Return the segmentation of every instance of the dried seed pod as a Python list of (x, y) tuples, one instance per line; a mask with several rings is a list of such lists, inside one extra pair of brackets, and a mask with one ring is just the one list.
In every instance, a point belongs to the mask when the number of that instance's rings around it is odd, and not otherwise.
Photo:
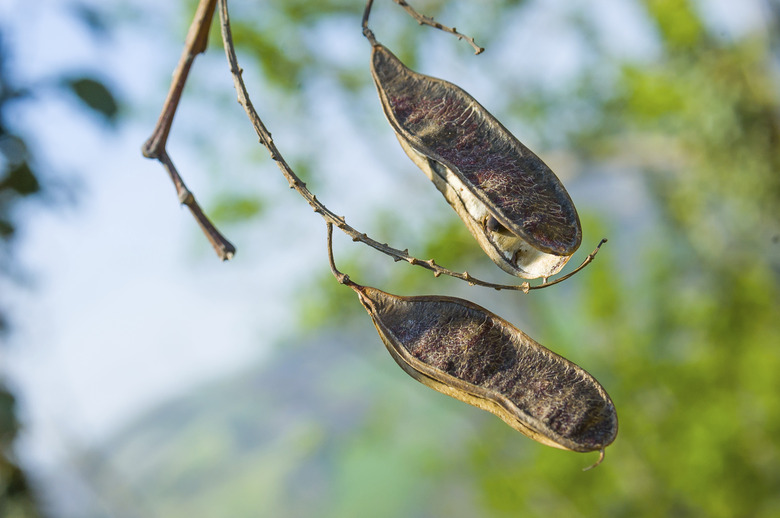
[(560, 181), (547, 165), (513, 136), (503, 125), (465, 91), (451, 83), (413, 72), (385, 47), (370, 38), (372, 42), (372, 72), (385, 114), (406, 153), (428, 176), (457, 212), (489, 257), (506, 272), (525, 278), (548, 277), (559, 272), (581, 243), (581, 227), (577, 212), (567, 192)]
[(367, 310), (390, 354), (405, 371), (420, 382), (440, 392), (495, 414), (511, 426), (529, 437), (549, 446), (580, 452), (601, 451), (615, 440), (618, 426), (615, 409), (610, 397), (591, 375), (575, 364), (541, 346), (514, 326), (478, 305), (462, 299), (432, 296), (400, 297), (372, 288), (354, 284), (347, 278), (344, 282), (357, 292), (361, 302)]

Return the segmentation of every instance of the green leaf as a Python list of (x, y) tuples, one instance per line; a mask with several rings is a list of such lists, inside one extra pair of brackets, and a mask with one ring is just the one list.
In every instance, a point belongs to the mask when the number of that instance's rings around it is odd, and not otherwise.
[(695, 12), (692, 4), (687, 0), (644, 0), (645, 5), (651, 18), (656, 24), (662, 36), (664, 44), (673, 50), (685, 52), (693, 50), (705, 33), (703, 24)]
[(7, 189), (11, 189), (23, 196), (34, 194), (40, 191), (40, 184), (32, 171), (26, 162), (24, 162), (11, 169), (8, 175), (0, 181), (0, 191)]
[(114, 96), (105, 84), (95, 79), (87, 77), (82, 77), (78, 78), (66, 78), (63, 82), (64, 86), (69, 89), (88, 107), (104, 116), (108, 122), (113, 123), (116, 119), (119, 109), (118, 104)]
[(211, 209), (210, 213), (215, 221), (230, 223), (244, 221), (256, 216), (263, 210), (264, 206), (263, 202), (259, 199), (255, 197), (226, 197), (217, 201), (216, 205)]
[[(9, 221), (5, 219), (0, 219), (0, 238), (7, 240), (11, 238), (15, 231), (14, 225)], [(4, 328), (0, 325), (0, 331)]]

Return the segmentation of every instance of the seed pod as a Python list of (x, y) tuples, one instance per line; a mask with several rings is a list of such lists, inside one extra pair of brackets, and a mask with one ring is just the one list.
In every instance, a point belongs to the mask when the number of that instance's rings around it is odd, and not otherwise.
[(390, 354), (407, 373), (422, 383), (438, 391), (494, 414), (525, 435), (549, 446), (580, 452), (602, 450), (615, 440), (618, 425), (614, 406), (608, 395), (597, 381), (580, 367), (545, 348), (506, 321), (477, 305), (462, 299), (432, 296), (400, 297), (369, 287), (360, 286), (350, 282), (373, 321)]
[(581, 228), (577, 212), (565, 188), (548, 166), (520, 142), (482, 106), (461, 88), (443, 80), (419, 74), (409, 69), (385, 47), (373, 41), (372, 71), (384, 112), (407, 155), (424, 171), (453, 207), (490, 258), (506, 272), (524, 278), (548, 277), (559, 272), (581, 243)]

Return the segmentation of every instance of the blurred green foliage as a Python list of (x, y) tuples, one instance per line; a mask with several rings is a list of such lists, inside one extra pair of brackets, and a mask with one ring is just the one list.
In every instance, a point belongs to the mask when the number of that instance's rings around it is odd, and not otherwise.
[(119, 106), (112, 93), (104, 83), (91, 77), (71, 77), (69, 78), (63, 78), (62, 83), (64, 87), (72, 91), (86, 106), (100, 114), (107, 122), (115, 122), (119, 111)]
[(263, 203), (256, 196), (226, 196), (217, 200), (210, 209), (209, 213), (216, 223), (227, 223), (239, 221), (244, 221), (258, 216), (263, 211)]

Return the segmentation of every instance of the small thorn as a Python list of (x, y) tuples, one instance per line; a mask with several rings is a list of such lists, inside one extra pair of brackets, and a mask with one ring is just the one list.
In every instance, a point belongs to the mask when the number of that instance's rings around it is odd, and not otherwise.
[(184, 190), (179, 194), (178, 199), (180, 203), (180, 204), (185, 205), (192, 203), (194, 201), (194, 197), (192, 193), (188, 190)]

